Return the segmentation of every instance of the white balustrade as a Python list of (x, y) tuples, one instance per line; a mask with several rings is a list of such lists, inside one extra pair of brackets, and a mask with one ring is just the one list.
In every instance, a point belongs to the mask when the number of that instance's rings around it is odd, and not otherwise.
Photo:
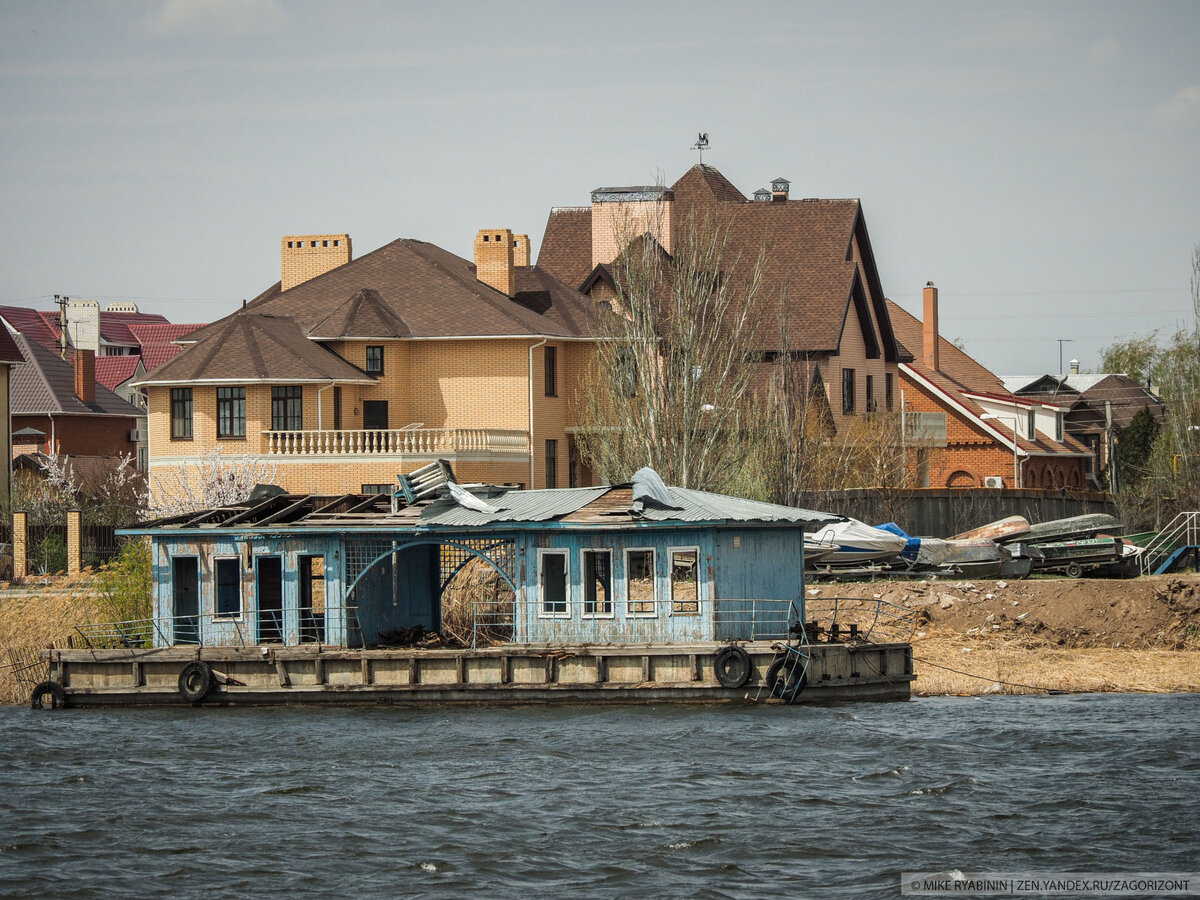
[(301, 456), (350, 456), (355, 455), (378, 456), (428, 456), (442, 454), (491, 452), (527, 455), (529, 451), (528, 433), (518, 430), (479, 428), (453, 429), (312, 430), (286, 431), (266, 431), (268, 455)]

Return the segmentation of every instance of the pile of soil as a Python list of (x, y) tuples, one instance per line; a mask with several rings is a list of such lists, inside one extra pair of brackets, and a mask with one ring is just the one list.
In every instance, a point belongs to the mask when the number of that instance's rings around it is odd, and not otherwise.
[(1128, 580), (1043, 578), (1014, 581), (904, 581), (813, 585), (807, 590), (814, 607), (834, 597), (880, 599), (913, 610), (917, 618), (914, 640), (955, 635), (967, 640), (992, 638), (1029, 647), (1055, 646), (1067, 649), (1123, 649), (1200, 650), (1200, 575), (1163, 575)]

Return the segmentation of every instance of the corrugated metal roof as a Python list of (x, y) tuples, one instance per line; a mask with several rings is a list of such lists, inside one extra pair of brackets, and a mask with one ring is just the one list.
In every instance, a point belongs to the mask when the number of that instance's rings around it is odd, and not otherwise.
[(422, 510), (420, 524), (453, 525), (483, 525), (497, 522), (546, 521), (574, 512), (608, 492), (609, 486), (581, 488), (526, 490), (510, 491), (495, 497), (481, 497), (490, 505), (499, 509), (494, 513), (484, 513), (460, 507), (448, 497), (437, 500)]
[(670, 494), (683, 509), (679, 510), (665, 510), (647, 507), (642, 514), (643, 518), (658, 521), (682, 521), (697, 522), (704, 521), (775, 522), (810, 523), (838, 521), (842, 516), (800, 508), (784, 506), (725, 495), (676, 487), (669, 487)]

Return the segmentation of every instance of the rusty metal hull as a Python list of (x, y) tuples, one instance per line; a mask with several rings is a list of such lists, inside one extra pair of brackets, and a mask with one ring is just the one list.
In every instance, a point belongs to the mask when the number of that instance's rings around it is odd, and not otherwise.
[[(213, 706), (332, 703), (344, 705), (501, 704), (679, 702), (774, 702), (764, 686), (766, 671), (777, 655), (768, 641), (742, 644), (751, 659), (750, 679), (740, 688), (724, 688), (716, 678), (714, 655), (727, 644), (702, 642), (690, 644), (505, 646), (476, 650), (361, 650), (297, 648), (176, 647), (141, 650), (48, 650), (52, 679), (64, 685), (67, 707), (194, 705), (180, 693), (179, 680), (183, 668), (197, 659), (209, 665), (218, 682), (199, 704)], [(911, 647), (907, 644), (832, 644), (813, 645), (806, 686), (795, 702), (908, 699), (913, 678)]]

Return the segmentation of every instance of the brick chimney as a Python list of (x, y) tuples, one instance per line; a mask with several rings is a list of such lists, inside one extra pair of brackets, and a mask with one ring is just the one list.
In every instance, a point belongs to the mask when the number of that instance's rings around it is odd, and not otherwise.
[(519, 234), (514, 236), (513, 241), (513, 250), (514, 266), (521, 267), (526, 267), (530, 266), (530, 248), (528, 235), (524, 234)]
[(932, 282), (927, 282), (923, 294), (923, 361), (925, 366), (935, 371), (939, 370), (939, 356), (938, 293), (937, 289)]
[(285, 235), (281, 240), (281, 289), (285, 291), (351, 261), (352, 256), (351, 241), (348, 234), (320, 234), (316, 235)]
[(514, 291), (514, 237), (510, 229), (482, 229), (478, 232), (474, 242), (474, 256), (478, 280), (511, 297)]
[(96, 399), (95, 386), (95, 352), (89, 349), (81, 349), (75, 348), (73, 360), (75, 381), (74, 392), (77, 398), (85, 404), (94, 404)]

